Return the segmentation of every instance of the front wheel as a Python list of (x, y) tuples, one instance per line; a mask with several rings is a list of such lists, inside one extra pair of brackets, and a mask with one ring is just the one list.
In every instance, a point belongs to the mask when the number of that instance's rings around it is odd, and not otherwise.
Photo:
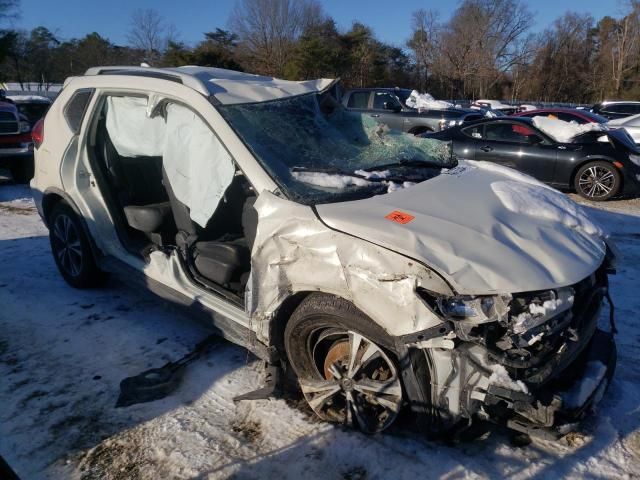
[(302, 391), (309, 405), (318, 416), (326, 421), (339, 423), (358, 428), (366, 433), (375, 433), (386, 429), (395, 421), (403, 405), (403, 390), (398, 369), (393, 354), (381, 346), (386, 334), (350, 303), (342, 299), (317, 293), (306, 299), (293, 314), (285, 331), (285, 346), (289, 360), (297, 376)]
[(612, 164), (602, 161), (597, 161), (588, 163), (580, 167), (575, 177), (574, 184), (577, 193), (584, 198), (594, 201), (605, 201), (615, 196), (620, 192), (621, 184), (621, 176), (619, 171)]

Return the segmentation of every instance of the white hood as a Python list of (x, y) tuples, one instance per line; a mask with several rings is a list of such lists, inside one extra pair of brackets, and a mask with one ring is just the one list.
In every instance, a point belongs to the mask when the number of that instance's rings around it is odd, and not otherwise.
[[(606, 249), (602, 231), (592, 223), (580, 206), (561, 193), (513, 170), (485, 162), (463, 162), (458, 167), (410, 188), (358, 201), (321, 205), (317, 207), (318, 214), (328, 226), (398, 252), (422, 262), (439, 273), (461, 294), (512, 293), (547, 289), (574, 284), (591, 274), (603, 261)], [(404, 224), (384, 218), (395, 210), (408, 215)]]

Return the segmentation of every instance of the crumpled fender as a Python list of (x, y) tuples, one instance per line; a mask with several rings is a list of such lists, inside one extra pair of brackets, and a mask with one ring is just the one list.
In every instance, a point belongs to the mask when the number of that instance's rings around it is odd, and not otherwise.
[(283, 199), (267, 191), (262, 191), (254, 205), (259, 217), (256, 238), (252, 252), (251, 273), (246, 292), (246, 308), (252, 319), (254, 329), (261, 340), (268, 341), (270, 320), (285, 299), (296, 292), (319, 291), (342, 297), (350, 301), (393, 336), (405, 335), (434, 326), (442, 322), (423, 302), (415, 292), (417, 286), (446, 295), (452, 294), (450, 287), (440, 276), (414, 260), (385, 248), (355, 237), (330, 229), (319, 220), (312, 208)]

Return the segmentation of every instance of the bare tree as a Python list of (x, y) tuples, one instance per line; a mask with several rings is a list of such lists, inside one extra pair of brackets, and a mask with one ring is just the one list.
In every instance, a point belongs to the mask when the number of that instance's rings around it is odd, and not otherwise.
[(232, 12), (229, 22), (230, 27), (240, 38), (239, 51), (245, 58), (245, 63), (254, 71), (266, 74), (277, 75), (283, 75), (288, 56), (292, 53), (296, 41), (305, 30), (320, 23), (324, 18), (321, 7), (317, 0), (238, 0)]
[(453, 82), (457, 84), (459, 93), (483, 96), (490, 90), (516, 66), (527, 61), (530, 54), (529, 43), (527, 39), (527, 33), (531, 23), (531, 14), (526, 5), (520, 0), (464, 0), (443, 29), (440, 44), (442, 56), (438, 65), (444, 75), (450, 77)]
[(613, 81), (614, 94), (617, 96), (620, 94), (622, 83), (626, 74), (636, 68), (637, 63), (631, 61), (633, 56), (637, 58), (640, 47), (638, 36), (640, 36), (640, 2), (633, 0), (627, 3), (629, 12), (620, 20), (614, 25), (613, 37), (610, 48), (611, 66), (611, 77)]
[(130, 24), (130, 29), (127, 38), (131, 45), (135, 48), (142, 50), (145, 54), (146, 60), (151, 63), (156, 63), (165, 49), (169, 40), (174, 41), (176, 37), (175, 28), (167, 25), (163, 17), (155, 9), (137, 9), (132, 13)]
[(412, 13), (412, 35), (410, 39), (407, 43), (407, 47), (412, 51), (413, 59), (415, 64), (418, 87), (422, 92), (427, 89), (430, 71), (433, 64), (438, 53), (438, 37), (440, 29), (438, 22), (438, 11), (420, 9)]

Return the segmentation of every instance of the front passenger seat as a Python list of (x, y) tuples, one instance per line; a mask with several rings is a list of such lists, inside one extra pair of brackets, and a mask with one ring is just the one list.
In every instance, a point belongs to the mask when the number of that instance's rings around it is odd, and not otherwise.
[(240, 242), (198, 241), (198, 234), (196, 226), (190, 217), (189, 208), (177, 199), (163, 167), (163, 182), (168, 194), (171, 207), (178, 230), (176, 237), (176, 244), (190, 255), (196, 270), (202, 276), (220, 285), (227, 285), (232, 282), (239, 281), (240, 275), (249, 268), (250, 254), (248, 247)]

